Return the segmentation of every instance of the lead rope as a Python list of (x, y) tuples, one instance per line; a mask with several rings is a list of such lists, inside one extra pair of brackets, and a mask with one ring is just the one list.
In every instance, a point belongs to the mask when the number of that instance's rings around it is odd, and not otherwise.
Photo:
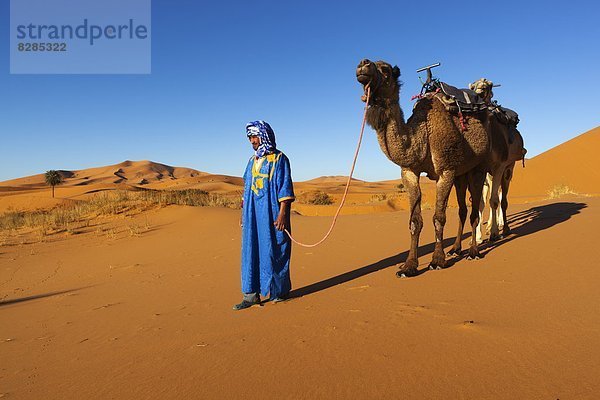
[(335, 214), (330, 227), (327, 233), (321, 240), (316, 243), (312, 244), (305, 244), (298, 241), (293, 238), (290, 232), (286, 228), (285, 231), (292, 241), (292, 242), (300, 246), (309, 248), (317, 246), (323, 242), (328, 238), (334, 227), (336, 223), (337, 218), (345, 202), (352, 177), (359, 152), (365, 127), (367, 111), (368, 109), (370, 97), (370, 87), (368, 84), (367, 88), (366, 101), (364, 114), (360, 133), (358, 142), (349, 176), (347, 181), (345, 190), (339, 206)]

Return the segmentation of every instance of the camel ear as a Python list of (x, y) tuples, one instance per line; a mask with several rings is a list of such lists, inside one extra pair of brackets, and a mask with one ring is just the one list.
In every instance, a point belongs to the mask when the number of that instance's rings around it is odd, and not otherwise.
[(398, 66), (394, 66), (393, 69), (393, 76), (396, 80), (400, 75), (400, 68), (399, 70)]

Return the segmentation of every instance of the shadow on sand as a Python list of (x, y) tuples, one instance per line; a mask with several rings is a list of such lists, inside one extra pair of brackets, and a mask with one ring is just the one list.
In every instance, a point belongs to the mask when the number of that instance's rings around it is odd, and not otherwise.
[[(566, 221), (588, 206), (584, 203), (560, 202), (530, 208), (509, 216), (508, 221), (512, 231), (510, 235), (499, 241), (492, 243), (487, 242), (480, 246), (481, 253), (484, 256), (495, 249), (511, 241), (552, 227)], [(289, 295), (290, 299), (309, 295), (387, 268), (404, 262), (408, 254), (408, 250), (393, 256), (389, 257), (368, 265), (291, 291)], [(434, 249), (434, 242), (419, 247), (419, 257), (431, 254)], [(450, 268), (465, 257), (448, 258), (446, 268)], [(451, 246), (456, 237), (444, 239), (444, 248)], [(418, 276), (428, 271), (427, 267), (418, 271)], [(463, 234), (463, 239), (470, 237), (470, 233)]]
[(73, 292), (81, 290), (90, 287), (84, 287), (73, 289), (52, 292), (35, 295), (19, 298), (2, 301), (0, 301), (0, 307), (11, 305), (39, 299)]
[(482, 255), (485, 255), (494, 249), (511, 241), (552, 227), (566, 221), (575, 215), (580, 213), (582, 209), (586, 208), (588, 204), (582, 203), (562, 202), (535, 207), (510, 215), (508, 219), (509, 226), (511, 227), (511, 234), (499, 241), (491, 243), (486, 241), (480, 248)]

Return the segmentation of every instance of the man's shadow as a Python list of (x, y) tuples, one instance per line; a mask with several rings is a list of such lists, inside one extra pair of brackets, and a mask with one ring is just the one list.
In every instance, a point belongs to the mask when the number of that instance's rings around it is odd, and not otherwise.
[[(492, 243), (487, 243), (480, 247), (483, 256), (496, 248), (516, 239), (550, 228), (566, 221), (588, 206), (584, 203), (560, 202), (534, 207), (509, 216), (508, 221), (512, 231), (510, 235), (500, 241)], [(371, 264), (326, 279), (291, 291), (289, 295), (289, 299), (309, 295), (390, 267), (405, 261), (408, 255), (408, 250), (396, 255), (383, 259)], [(435, 243), (430, 243), (419, 247), (419, 256), (425, 256), (433, 252)], [(451, 267), (457, 262), (463, 259), (461, 256), (457, 258), (449, 258), (447, 268)], [(444, 239), (444, 248), (450, 246), (454, 241), (456, 237)], [(426, 268), (419, 270), (417, 276), (427, 271)], [(469, 233), (463, 235), (463, 239), (471, 235)]]
[(0, 307), (26, 302), (39, 299), (65, 294), (78, 291), (84, 289), (92, 287), (93, 286), (87, 286), (85, 287), (65, 290), (46, 293), (29, 296), (20, 298), (5, 300), (0, 300)]

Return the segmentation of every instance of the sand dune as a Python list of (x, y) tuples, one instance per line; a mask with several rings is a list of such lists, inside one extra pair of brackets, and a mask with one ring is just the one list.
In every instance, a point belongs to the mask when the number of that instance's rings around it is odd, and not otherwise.
[(43, 173), (36, 175), (0, 182), (0, 212), (8, 210), (26, 210), (45, 209), (71, 201), (83, 200), (96, 193), (108, 190), (134, 190), (142, 188), (166, 190), (173, 189), (199, 189), (217, 193), (236, 193), (243, 189), (243, 178), (224, 175), (216, 175), (182, 167), (174, 167), (150, 161), (125, 161), (119, 164), (71, 171), (63, 170), (59, 171), (64, 180), (63, 184), (56, 187), (56, 198), (50, 198), (51, 189), (45, 185)]
[(564, 186), (577, 193), (592, 195), (600, 195), (600, 164), (598, 156), (600, 149), (600, 127), (597, 127), (541, 154), (526, 161), (526, 168), (516, 167), (513, 182), (511, 186), (510, 193), (513, 198), (526, 197), (537, 199), (547, 197), (549, 191), (558, 186)]
[(229, 193), (243, 190), (243, 179), (240, 177), (235, 177), (226, 175), (212, 174), (203, 174), (202, 176), (188, 177), (167, 181), (161, 181), (150, 183), (144, 187), (155, 189), (198, 189), (216, 193)]
[[(310, 180), (304, 181), (304, 183), (311, 184), (334, 183), (341, 183), (345, 184), (348, 180), (348, 176), (320, 176), (322, 177), (315, 178)], [(366, 182), (359, 179), (357, 179), (353, 177), (351, 182)]]
[[(128, 160), (118, 164), (72, 171), (63, 170), (59, 171), (64, 180), (64, 186), (82, 186), (102, 184), (116, 184), (125, 183), (131, 185), (142, 185), (158, 181), (200, 177), (207, 175), (207, 173), (194, 170), (189, 168), (177, 167), (172, 167), (167, 165), (145, 160), (143, 161), (130, 161)], [(0, 186), (6, 186), (36, 188), (44, 187), (44, 174), (37, 175), (1, 182)]]

